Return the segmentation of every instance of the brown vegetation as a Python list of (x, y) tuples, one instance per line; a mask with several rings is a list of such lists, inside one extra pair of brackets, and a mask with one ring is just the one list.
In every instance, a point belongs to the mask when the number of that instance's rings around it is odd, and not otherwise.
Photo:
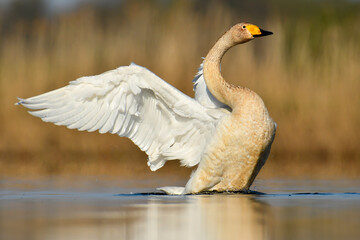
[[(332, 13), (321, 13), (326, 17), (301, 18), (297, 19), (273, 13), (266, 18), (238, 18), (237, 12), (223, 4), (212, 4), (201, 12), (189, 4), (179, 3), (166, 8), (152, 4), (141, 4), (129, 3), (106, 13), (87, 7), (49, 19), (38, 17), (31, 21), (20, 20), (12, 22), (11, 27), (3, 28), (0, 35), (0, 175), (21, 174), (104, 174), (128, 176), (137, 173), (150, 173), (145, 162), (146, 156), (129, 141), (109, 134), (86, 133), (46, 124), (26, 113), (23, 108), (14, 106), (17, 97), (30, 97), (60, 87), (81, 76), (98, 74), (104, 71), (134, 62), (148, 68), (168, 82), (193, 97), (191, 81), (201, 61), (217, 38), (229, 27), (240, 20), (251, 21), (268, 30), (274, 31), (274, 35), (235, 48), (226, 55), (223, 64), (223, 72), (226, 79), (234, 84), (247, 86), (262, 96), (273, 118), (279, 124), (271, 156), (262, 173), (266, 177), (318, 176), (322, 177), (345, 176), (360, 177), (360, 93), (360, 29), (355, 25), (360, 21), (359, 16), (349, 14), (339, 16), (332, 21), (326, 19)], [(189, 170), (180, 170), (171, 163), (167, 170), (160, 173), (187, 175)]]

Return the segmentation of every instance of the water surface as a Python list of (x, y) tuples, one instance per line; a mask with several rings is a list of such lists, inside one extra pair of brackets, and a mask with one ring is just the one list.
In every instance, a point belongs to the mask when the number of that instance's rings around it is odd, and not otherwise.
[(181, 181), (169, 181), (165, 179), (132, 181), (132, 180), (111, 181), (94, 178), (76, 178), (72, 179), (49, 178), (37, 180), (1, 179), (0, 184), (0, 239), (164, 239), (357, 239), (360, 235), (360, 180), (338, 181), (258, 180), (253, 184), (253, 189), (264, 194), (224, 194), (172, 196), (149, 194), (166, 181), (172, 185), (184, 185)]

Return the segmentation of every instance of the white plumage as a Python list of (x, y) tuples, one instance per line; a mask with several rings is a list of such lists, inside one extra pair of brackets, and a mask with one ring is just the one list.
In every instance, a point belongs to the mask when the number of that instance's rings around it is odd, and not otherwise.
[(271, 118), (260, 96), (249, 89), (228, 84), (223, 78), (220, 71), (221, 58), (231, 47), (251, 40), (256, 37), (270, 35), (271, 32), (265, 31), (254, 25), (246, 23), (241, 23), (234, 26), (219, 39), (207, 55), (194, 80), (195, 99), (189, 97), (167, 83), (145, 68), (133, 64), (115, 69), (96, 76), (83, 77), (71, 82), (68, 86), (37, 96), (20, 100), (18, 103), (34, 111), (29, 112), (46, 122), (50, 122), (73, 129), (111, 133), (130, 138), (138, 147), (149, 155), (148, 164), (153, 171), (159, 169), (169, 160), (179, 159), (182, 165), (189, 166), (199, 165), (185, 187), (166, 187), (161, 190), (171, 194), (195, 193), (207, 190), (226, 191), (247, 190), (250, 186), (268, 157), (275, 134), (276, 124)]
[(203, 75), (203, 63), (199, 66), (199, 70), (192, 82), (194, 83), (195, 98), (200, 104), (207, 108), (222, 108), (230, 110), (230, 109), (227, 105), (222, 103), (219, 101), (212, 95), (207, 86)]
[[(202, 154), (215, 129), (217, 122), (225, 113), (220, 110), (206, 108), (197, 101), (189, 97), (161, 79), (146, 68), (132, 64), (128, 66), (123, 66), (96, 76), (82, 77), (72, 82), (67, 86), (41, 95), (26, 99), (20, 99), (19, 104), (36, 111), (29, 111), (32, 115), (40, 118), (44, 121), (83, 131), (98, 131), (102, 133), (110, 133), (129, 138), (142, 150), (148, 154), (148, 164), (153, 171), (162, 167), (167, 160), (179, 159), (182, 165), (193, 166), (199, 163)], [(206, 87), (201, 71), (198, 75), (197, 85), (201, 84)]]

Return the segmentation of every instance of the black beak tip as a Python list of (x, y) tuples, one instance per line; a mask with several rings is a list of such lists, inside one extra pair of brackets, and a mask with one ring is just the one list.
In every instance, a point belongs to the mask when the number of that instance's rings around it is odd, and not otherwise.
[(258, 36), (264, 36), (271, 35), (274, 33), (269, 31), (268, 31), (261, 29), (260, 28), (261, 34)]

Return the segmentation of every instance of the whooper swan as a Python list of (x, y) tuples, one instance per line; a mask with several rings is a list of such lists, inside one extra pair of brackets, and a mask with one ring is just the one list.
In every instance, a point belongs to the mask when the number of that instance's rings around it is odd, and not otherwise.
[(199, 164), (185, 187), (165, 187), (160, 189), (170, 194), (180, 194), (197, 193), (203, 191), (235, 191), (248, 189), (268, 157), (275, 134), (276, 126), (262, 100), (256, 93), (247, 88), (234, 86), (226, 82), (221, 75), (220, 68), (221, 59), (228, 49), (238, 44), (244, 43), (258, 37), (273, 34), (252, 24), (246, 23), (239, 23), (229, 29), (216, 43), (207, 55), (194, 80), (195, 99), (189, 97), (164, 81), (147, 69), (137, 65), (123, 66), (96, 76), (83, 77), (71, 82), (65, 87), (27, 99), (19, 99), (18, 104), (34, 110), (29, 113), (45, 121), (65, 126), (71, 129), (86, 130), (90, 132), (98, 130), (101, 134), (108, 132), (129, 138), (142, 150), (148, 154), (148, 166), (154, 171), (162, 167), (166, 161), (179, 159), (181, 164), (190, 167)]

